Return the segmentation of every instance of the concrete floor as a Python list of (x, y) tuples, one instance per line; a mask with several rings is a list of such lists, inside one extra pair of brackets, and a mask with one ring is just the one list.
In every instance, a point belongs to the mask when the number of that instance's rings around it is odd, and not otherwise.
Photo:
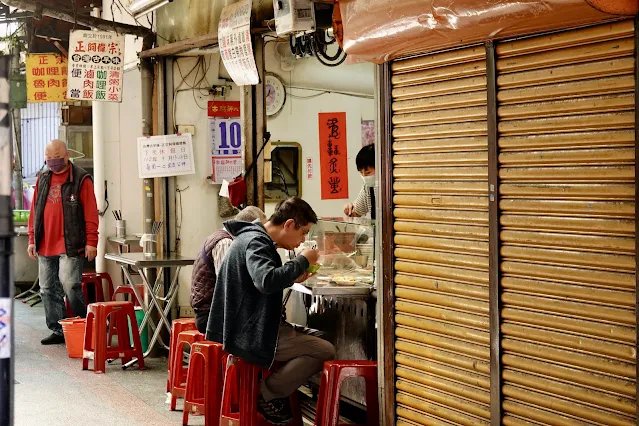
[[(17, 300), (15, 306), (15, 331), (16, 345), (15, 368), (15, 426), (47, 425), (52, 426), (88, 425), (93, 426), (114, 426), (118, 425), (137, 426), (174, 426), (182, 424), (182, 411), (169, 412), (166, 391), (167, 363), (166, 358), (146, 359), (146, 371), (134, 369), (122, 371), (119, 364), (107, 365), (107, 374), (95, 374), (91, 371), (82, 371), (81, 359), (69, 359), (64, 345), (42, 346), (39, 341), (50, 333), (45, 324), (42, 303), (31, 308)], [(191, 416), (189, 425), (204, 425), (204, 418)], [(177, 407), (181, 411), (181, 400)]]

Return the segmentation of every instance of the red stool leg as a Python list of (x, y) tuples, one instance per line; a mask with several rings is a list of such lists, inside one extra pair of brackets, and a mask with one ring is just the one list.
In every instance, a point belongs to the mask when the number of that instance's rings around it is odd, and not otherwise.
[(328, 369), (330, 368), (326, 363), (322, 372), (318, 397), (318, 401), (316, 407), (315, 426), (323, 426), (326, 424), (327, 416), (326, 409), (327, 411), (327, 396), (330, 392), (328, 388), (329, 382), (329, 374)]
[(85, 332), (84, 339), (82, 369), (87, 371), (88, 367), (89, 359), (87, 356), (87, 352), (93, 350), (92, 346), (93, 326), (93, 321), (95, 317), (94, 312), (90, 310), (87, 314), (85, 328)]
[[(140, 336), (134, 309), (132, 305), (128, 310), (128, 316), (131, 323), (131, 331), (133, 339), (133, 347), (134, 353), (137, 358), (138, 362), (137, 362), (139, 370), (145, 370), (144, 359), (141, 342)], [(127, 335), (126, 343), (129, 344), (130, 340)]]
[(105, 311), (99, 306), (96, 313), (95, 334), (94, 363), (94, 373), (106, 373), (106, 348), (107, 344), (106, 339), (106, 324), (107, 320)]
[(240, 393), (239, 397), (240, 413), (240, 426), (258, 426), (257, 398), (258, 396), (259, 376), (260, 368), (250, 364), (242, 360), (238, 362), (244, 365), (239, 366)]

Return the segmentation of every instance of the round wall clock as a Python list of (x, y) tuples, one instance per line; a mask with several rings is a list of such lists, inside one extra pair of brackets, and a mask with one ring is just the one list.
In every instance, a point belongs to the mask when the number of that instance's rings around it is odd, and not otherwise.
[(266, 112), (269, 117), (278, 113), (284, 105), (286, 98), (286, 93), (284, 85), (280, 78), (273, 74), (267, 74), (265, 78), (265, 84)]

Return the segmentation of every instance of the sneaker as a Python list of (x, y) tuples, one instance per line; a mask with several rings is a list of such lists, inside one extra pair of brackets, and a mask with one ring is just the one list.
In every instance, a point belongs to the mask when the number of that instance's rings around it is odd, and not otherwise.
[(288, 398), (276, 399), (266, 401), (261, 394), (258, 398), (258, 410), (263, 417), (270, 423), (276, 425), (286, 425), (291, 422), (293, 417), (290, 403)]
[(57, 333), (52, 333), (51, 335), (41, 340), (41, 344), (44, 345), (48, 345), (63, 344), (65, 343), (65, 339), (63, 335), (55, 334)]

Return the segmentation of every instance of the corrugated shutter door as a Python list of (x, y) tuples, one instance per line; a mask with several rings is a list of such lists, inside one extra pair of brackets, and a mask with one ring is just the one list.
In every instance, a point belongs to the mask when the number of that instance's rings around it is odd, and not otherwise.
[(634, 33), (633, 22), (621, 22), (608, 25), (504, 43), (498, 46), (499, 155), (501, 244), (503, 425), (571, 425), (575, 424), (636, 425), (635, 400), (635, 234)]
[(475, 425), (489, 424), (490, 414), (488, 283), (488, 202), (487, 105), (485, 48), (481, 46), (399, 61), (392, 64), (393, 105), (393, 154), (395, 239), (396, 357), (396, 409), (398, 425), (448, 425), (452, 424)]

